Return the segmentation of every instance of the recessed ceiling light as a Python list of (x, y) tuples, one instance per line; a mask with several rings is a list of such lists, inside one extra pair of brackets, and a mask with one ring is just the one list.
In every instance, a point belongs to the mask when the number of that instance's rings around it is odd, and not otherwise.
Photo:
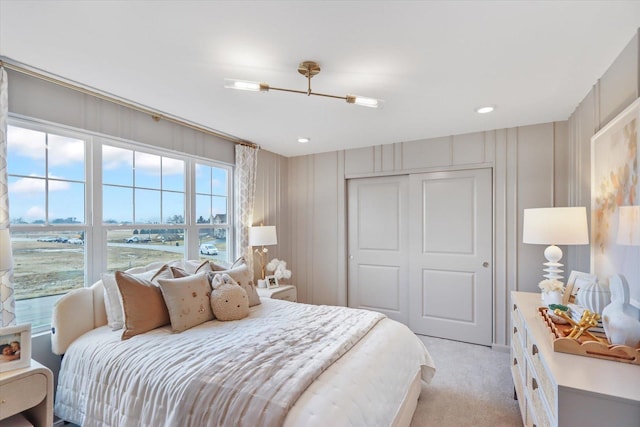
[(491, 106), (484, 106), (486, 107), (481, 107), (476, 109), (476, 112), (480, 114), (486, 114), (491, 112), (494, 111), (495, 107)]
[(300, 143), (308, 143), (310, 140), (310, 138), (306, 137), (301, 137), (296, 140)]

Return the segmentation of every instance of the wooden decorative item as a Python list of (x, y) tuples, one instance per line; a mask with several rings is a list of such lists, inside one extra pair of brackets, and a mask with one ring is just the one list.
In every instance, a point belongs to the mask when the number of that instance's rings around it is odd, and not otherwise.
[[(561, 325), (555, 324), (549, 316), (547, 307), (539, 307), (538, 311), (541, 319), (546, 325), (549, 337), (552, 341), (554, 351), (590, 357), (631, 364), (640, 365), (640, 346), (635, 348), (623, 345), (607, 345), (605, 336), (597, 337), (597, 334), (582, 334), (575, 338), (570, 338), (569, 335), (574, 328), (574, 324)], [(589, 335), (595, 335), (597, 340), (592, 339)]]

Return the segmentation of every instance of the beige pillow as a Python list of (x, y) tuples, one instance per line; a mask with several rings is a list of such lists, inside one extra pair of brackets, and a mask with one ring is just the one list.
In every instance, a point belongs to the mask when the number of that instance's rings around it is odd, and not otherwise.
[(256, 288), (253, 283), (252, 275), (243, 259), (243, 261), (237, 266), (229, 270), (219, 271), (215, 271), (209, 274), (210, 281), (217, 274), (227, 274), (239, 285), (244, 289), (247, 294), (250, 307), (261, 304), (261, 302)]
[(175, 332), (180, 332), (210, 320), (215, 319), (210, 304), (211, 287), (205, 272), (181, 278), (169, 279), (160, 279), (159, 283), (170, 317), (172, 328)]
[(121, 297), (124, 314), (124, 331), (122, 335), (123, 340), (141, 334), (170, 323), (170, 317), (160, 288), (150, 281), (140, 277), (124, 272), (116, 271), (115, 277)]
[(179, 278), (186, 277), (190, 276), (190, 274), (186, 272), (183, 268), (175, 266), (170, 267), (173, 278)]
[[(123, 309), (120, 295), (114, 273), (103, 273), (102, 278), (104, 289), (105, 303), (105, 307), (107, 315), (107, 324), (114, 330), (118, 330), (122, 328), (124, 324), (124, 320)], [(169, 267), (165, 264), (158, 269), (151, 270), (138, 273), (134, 273), (127, 269), (127, 273), (150, 281), (156, 284), (159, 278), (172, 278), (173, 275)]]
[(199, 261), (185, 260), (184, 263), (184, 270), (189, 274), (195, 274), (201, 272), (208, 272), (212, 271), (210, 263), (208, 260), (203, 261)]

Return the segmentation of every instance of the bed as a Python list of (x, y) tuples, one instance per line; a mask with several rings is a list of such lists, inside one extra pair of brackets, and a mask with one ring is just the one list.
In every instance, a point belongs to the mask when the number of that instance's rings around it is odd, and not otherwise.
[(225, 322), (211, 320), (177, 333), (168, 324), (123, 341), (121, 331), (115, 331), (107, 324), (104, 283), (99, 281), (90, 287), (76, 290), (62, 297), (55, 306), (52, 321), (52, 348), (54, 353), (63, 355), (55, 401), (55, 414), (62, 419), (83, 426), (200, 426), (204, 425), (263, 426), (409, 426), (423, 382), (429, 382), (435, 372), (433, 361), (421, 341), (405, 326), (378, 313), (341, 307), (317, 306), (263, 298), (260, 304), (252, 306), (246, 319)]

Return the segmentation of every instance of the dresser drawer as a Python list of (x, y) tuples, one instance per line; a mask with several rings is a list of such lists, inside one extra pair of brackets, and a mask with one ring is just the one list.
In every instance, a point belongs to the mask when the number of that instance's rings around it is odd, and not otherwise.
[[(531, 421), (531, 425), (535, 425), (538, 427), (547, 427), (551, 426), (551, 418), (546, 405), (545, 404), (539, 379), (535, 374), (530, 365), (527, 365), (527, 374), (526, 383), (527, 393), (530, 397), (530, 401), (527, 403), (531, 405), (531, 409), (530, 413), (534, 413), (535, 419)], [(529, 420), (527, 420), (527, 424), (529, 424)]]
[(544, 396), (554, 418), (557, 417), (556, 410), (556, 388), (551, 378), (551, 376), (548, 372), (542, 361), (538, 346), (533, 342), (529, 342), (527, 350), (531, 367), (537, 380), (538, 386)]
[(37, 405), (46, 397), (47, 391), (47, 379), (45, 375), (40, 373), (26, 376), (5, 382), (0, 388), (0, 419), (6, 418), (10, 416), (23, 411)]

